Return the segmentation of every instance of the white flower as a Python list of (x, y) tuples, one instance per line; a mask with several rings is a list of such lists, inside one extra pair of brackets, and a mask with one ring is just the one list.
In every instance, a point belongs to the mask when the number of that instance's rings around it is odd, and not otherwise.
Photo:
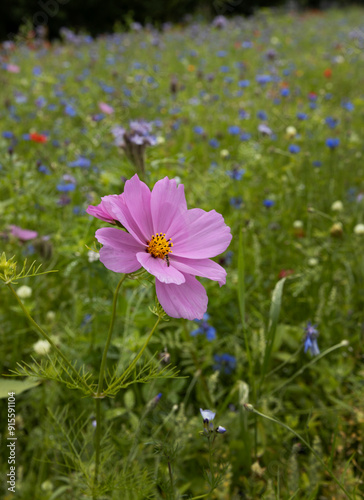
[(315, 267), (319, 262), (317, 258), (316, 258), (313, 257), (308, 260), (308, 265), (312, 267)]
[(358, 235), (364, 235), (364, 224), (360, 224), (362, 223), (358, 224), (354, 227), (354, 233)]
[(338, 200), (334, 202), (333, 203), (331, 207), (332, 212), (333, 211), (337, 211), (338, 212), (342, 211), (344, 207), (342, 202), (339, 200)]
[(230, 154), (228, 150), (226, 149), (224, 149), (220, 151), (220, 156), (223, 158), (227, 158)]
[(56, 317), (56, 313), (53, 311), (48, 311), (46, 315), (46, 317), (49, 322), (53, 322), (54, 321)]
[(176, 181), (177, 187), (182, 181), (182, 180), (179, 176), (175, 176), (177, 177), (174, 177), (174, 180)]
[(32, 289), (29, 286), (23, 285), (24, 286), (20, 286), (17, 291), (17, 294), (19, 298), (24, 299), (31, 297), (32, 293)]
[(158, 145), (164, 144), (165, 142), (165, 138), (162, 136), (157, 136), (156, 140)]
[(301, 220), (297, 220), (293, 222), (293, 226), (295, 229), (299, 229), (303, 228), (303, 222)]
[(210, 422), (213, 421), (216, 414), (216, 413), (210, 410), (204, 410), (200, 409), (200, 412), (204, 421), (207, 420)]
[(33, 348), (36, 353), (40, 355), (44, 355), (48, 353), (50, 349), (51, 346), (47, 340), (38, 340), (34, 345), (33, 343)]
[(98, 252), (94, 252), (93, 250), (89, 250), (88, 253), (88, 260), (90, 263), (93, 262), (98, 261), (100, 257)]
[(286, 129), (286, 134), (291, 138), (295, 137), (297, 135), (297, 131), (295, 127), (293, 126), (288, 126)]
[(222, 434), (226, 432), (226, 429), (224, 427), (220, 426), (218, 426), (216, 430), (217, 433), (221, 433)]

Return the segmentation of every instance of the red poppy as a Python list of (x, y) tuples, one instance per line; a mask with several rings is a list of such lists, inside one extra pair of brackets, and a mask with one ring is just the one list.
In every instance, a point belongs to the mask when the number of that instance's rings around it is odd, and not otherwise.
[(30, 133), (30, 140), (36, 142), (40, 143), (44, 143), (47, 142), (47, 136), (43, 134), (41, 134), (34, 132), (35, 133)]
[(279, 279), (281, 279), (289, 276), (293, 274), (294, 274), (294, 270), (290, 269), (282, 269), (279, 273)]
[(332, 70), (329, 68), (328, 68), (324, 70), (323, 75), (327, 78), (331, 78), (332, 74)]

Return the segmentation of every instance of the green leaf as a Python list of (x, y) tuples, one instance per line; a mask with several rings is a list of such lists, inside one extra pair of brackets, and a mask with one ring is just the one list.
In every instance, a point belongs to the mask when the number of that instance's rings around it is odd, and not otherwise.
[(23, 380), (16, 380), (12, 378), (0, 378), (0, 398), (7, 398), (10, 392), (14, 392), (15, 396), (38, 385), (39, 385), (40, 381), (27, 379)]

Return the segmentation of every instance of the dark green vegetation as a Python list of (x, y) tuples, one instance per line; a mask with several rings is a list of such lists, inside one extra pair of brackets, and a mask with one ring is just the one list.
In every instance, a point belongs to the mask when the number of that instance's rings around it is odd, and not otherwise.
[[(170, 29), (162, 34), (144, 31), (43, 47), (32, 45), (3, 49), (1, 70), (0, 205), (2, 250), (22, 263), (25, 257), (58, 272), (18, 282), (31, 288), (32, 294), (23, 302), (71, 361), (84, 365), (97, 376), (108, 327), (113, 294), (119, 278), (94, 258), (94, 230), (107, 225), (85, 214), (86, 206), (99, 203), (101, 196), (122, 192), (124, 181), (136, 172), (113, 140), (111, 129), (137, 118), (153, 121), (158, 144), (147, 149), (147, 182), (151, 186), (163, 176), (179, 177), (185, 188), (188, 205), (222, 213), (234, 236), (228, 253), (217, 259), (228, 270), (227, 286), (203, 280), (209, 294), (209, 322), (216, 330), (216, 339), (189, 335), (198, 325), (182, 319), (162, 323), (149, 344), (144, 361), (157, 352), (156, 364), (169, 360), (183, 378), (136, 385), (101, 403), (104, 416), (101, 477), (106, 498), (194, 498), (209, 492), (203, 470), (209, 470), (206, 441), (199, 435), (203, 423), (198, 408), (216, 409), (216, 423), (229, 431), (215, 440), (214, 468), (223, 471), (223, 482), (206, 498), (231, 499), (348, 498), (302, 440), (285, 428), (245, 410), (245, 402), (291, 427), (310, 445), (354, 500), (363, 486), (363, 381), (364, 237), (359, 224), (364, 224), (363, 145), (363, 33), (357, 23), (363, 14), (361, 10), (314, 15), (276, 17), (265, 13), (249, 20), (231, 21), (222, 31), (205, 24)], [(88, 482), (93, 473), (94, 402), (56, 382), (45, 382), (17, 396), (17, 498), (40, 500), (89, 498)], [(115, 328), (107, 368), (125, 367), (141, 348), (155, 320), (148, 307), (154, 305), (154, 285), (127, 280), (120, 294)], [(33, 346), (39, 339), (6, 287), (0, 286), (1, 374), (9, 374), (19, 363), (45, 359)], [(318, 327), (320, 355), (312, 358), (303, 348), (304, 330), (309, 320)], [(24, 242), (10, 233), (10, 224), (39, 233), (36, 238)], [(2, 400), (0, 433), (6, 438), (6, 400)], [(7, 473), (7, 452), (1, 440), (2, 473)], [(236, 362), (226, 366), (213, 356), (232, 355)], [(100, 116), (100, 102), (113, 106), (113, 114)], [(0, 486), (1, 497), (12, 498), (3, 481)]]

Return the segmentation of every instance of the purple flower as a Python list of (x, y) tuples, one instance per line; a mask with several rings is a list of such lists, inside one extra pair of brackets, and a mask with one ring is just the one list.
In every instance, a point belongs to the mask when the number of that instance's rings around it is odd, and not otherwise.
[(308, 322), (306, 327), (305, 328), (304, 348), (304, 352), (310, 351), (311, 355), (315, 356), (319, 354), (320, 354), (320, 350), (319, 350), (317, 342), (317, 338), (319, 333), (317, 329), (317, 325), (312, 325), (311, 322)]
[(224, 353), (220, 355), (217, 355), (219, 354), (214, 355), (215, 364), (213, 368), (214, 368), (214, 370), (222, 372), (228, 375), (232, 373), (235, 370), (236, 366), (236, 358), (230, 354)]
[(142, 267), (155, 277), (156, 291), (159, 302), (168, 315), (175, 318), (202, 319), (207, 309), (208, 298), (205, 289), (194, 276), (205, 277), (218, 282), (222, 286), (226, 281), (226, 271), (219, 265), (210, 259), (225, 251), (232, 238), (229, 227), (225, 224), (222, 216), (213, 210), (209, 212), (199, 209), (187, 209), (183, 185), (166, 177), (156, 183), (152, 191), (135, 174), (131, 180), (126, 181), (124, 191), (121, 195), (113, 195), (102, 198), (102, 207), (88, 207), (87, 213), (98, 217), (96, 210), (100, 209), (102, 215), (101, 219), (105, 219), (104, 212), (108, 215), (109, 220), (117, 220), (128, 232), (115, 228), (103, 228), (96, 231), (96, 238), (103, 246), (100, 251), (100, 261), (109, 269), (118, 273), (133, 273)]
[(88, 159), (82, 156), (79, 156), (78, 159), (72, 162), (69, 162), (68, 165), (70, 167), (74, 167), (87, 168), (91, 166), (91, 161)]

